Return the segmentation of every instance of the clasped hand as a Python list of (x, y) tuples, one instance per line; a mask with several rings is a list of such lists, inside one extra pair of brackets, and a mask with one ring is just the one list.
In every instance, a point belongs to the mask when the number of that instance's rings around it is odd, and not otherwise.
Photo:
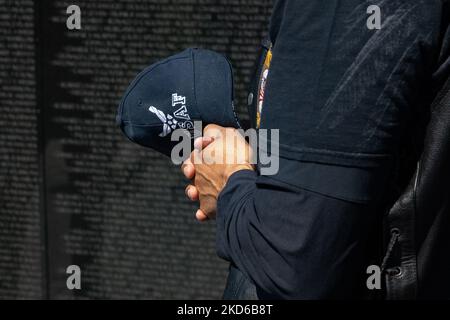
[(202, 221), (215, 218), (217, 209), (217, 200), (220, 193), (226, 184), (230, 176), (234, 173), (241, 170), (255, 170), (252, 164), (253, 154), (253, 150), (239, 131), (233, 128), (226, 128), (212, 124), (205, 127), (202, 137), (197, 138), (194, 142), (194, 150), (186, 161), (184, 161), (181, 167), (182, 171), (186, 178), (190, 179), (191, 183), (186, 187), (185, 192), (188, 198), (192, 201), (199, 201), (200, 207), (196, 213), (197, 220)]

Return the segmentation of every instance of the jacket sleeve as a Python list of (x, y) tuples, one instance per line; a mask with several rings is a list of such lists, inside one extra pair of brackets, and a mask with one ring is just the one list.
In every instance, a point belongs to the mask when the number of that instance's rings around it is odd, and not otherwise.
[(361, 285), (359, 275), (367, 269), (363, 264), (364, 244), (374, 216), (368, 205), (345, 201), (291, 186), (249, 170), (235, 172), (229, 179), (218, 200), (217, 235), (217, 250), (219, 256), (233, 263), (255, 283), (260, 298), (305, 299), (342, 298), (351, 293), (355, 285)]

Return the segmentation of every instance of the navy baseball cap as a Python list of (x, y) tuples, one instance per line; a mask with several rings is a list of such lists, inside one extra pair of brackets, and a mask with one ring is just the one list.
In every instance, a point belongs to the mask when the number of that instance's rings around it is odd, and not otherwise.
[(177, 129), (186, 129), (193, 139), (193, 131), (194, 121), (201, 121), (204, 126), (212, 123), (227, 127), (239, 128), (240, 124), (236, 116), (233, 103), (233, 72), (230, 62), (222, 55), (209, 50), (190, 48), (178, 54), (171, 56), (148, 67), (138, 74), (126, 91), (119, 106), (117, 117), (117, 123), (128, 138), (132, 141), (140, 145), (151, 148), (164, 154), (170, 156), (171, 150), (179, 141), (171, 141), (171, 133)]

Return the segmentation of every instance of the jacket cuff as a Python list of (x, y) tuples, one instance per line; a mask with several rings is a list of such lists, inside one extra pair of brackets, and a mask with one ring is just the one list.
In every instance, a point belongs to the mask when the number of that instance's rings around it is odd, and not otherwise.
[(219, 195), (217, 205), (217, 215), (216, 222), (217, 226), (216, 231), (216, 243), (218, 256), (226, 260), (231, 261), (229, 245), (229, 235), (237, 231), (233, 225), (232, 220), (234, 220), (241, 210), (245, 202), (252, 194), (256, 188), (256, 184), (255, 183), (258, 176), (257, 172), (250, 170), (241, 170), (232, 174), (228, 180), (224, 188)]

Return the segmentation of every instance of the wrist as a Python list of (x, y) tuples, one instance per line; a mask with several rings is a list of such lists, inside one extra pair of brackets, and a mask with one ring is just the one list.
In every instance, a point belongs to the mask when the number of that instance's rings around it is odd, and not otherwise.
[(253, 171), (255, 170), (254, 166), (248, 163), (244, 163), (246, 164), (241, 164), (232, 166), (229, 170), (226, 170), (224, 175), (225, 183), (226, 185), (226, 183), (231, 176), (232, 175), (237, 172), (243, 170), (249, 170)]

